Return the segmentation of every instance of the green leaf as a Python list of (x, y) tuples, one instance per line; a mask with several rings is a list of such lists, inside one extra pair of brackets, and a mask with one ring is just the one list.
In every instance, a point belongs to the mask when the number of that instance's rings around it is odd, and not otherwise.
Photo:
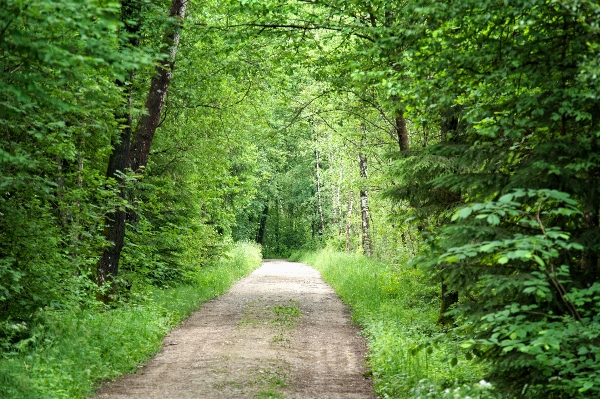
[(585, 381), (582, 387), (582, 388), (579, 389), (578, 392), (584, 392), (588, 390), (594, 386), (594, 382), (590, 381)]
[(546, 266), (545, 263), (542, 258), (541, 258), (537, 255), (533, 254), (533, 258), (540, 266), (544, 267)]
[(511, 193), (501, 196), (498, 200), (498, 202), (503, 203), (507, 203), (511, 202), (514, 196), (512, 193)]
[(523, 258), (527, 259), (532, 258), (532, 254), (531, 251), (525, 250), (519, 250), (509, 253), (509, 257), (512, 258), (516, 258), (523, 259)]
[(464, 219), (471, 215), (473, 211), (474, 210), (470, 207), (466, 207), (461, 209), (456, 213), (454, 214), (452, 219), (453, 221), (458, 219), (459, 218)]
[(490, 214), (487, 218), (487, 223), (493, 226), (499, 225), (500, 221), (499, 217), (495, 214)]

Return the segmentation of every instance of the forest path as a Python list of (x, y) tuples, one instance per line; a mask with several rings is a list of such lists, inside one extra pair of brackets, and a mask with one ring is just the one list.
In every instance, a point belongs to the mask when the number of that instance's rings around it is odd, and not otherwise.
[(260, 268), (234, 285), (227, 293), (208, 302), (165, 338), (162, 351), (135, 374), (126, 376), (103, 386), (97, 398), (189, 399), (238, 398), (261, 399), (375, 399), (370, 379), (363, 378), (366, 349), (364, 340), (358, 334), (358, 328), (351, 322), (349, 310), (340, 300), (329, 285), (322, 280), (318, 271), (306, 265), (279, 260), (266, 260)]

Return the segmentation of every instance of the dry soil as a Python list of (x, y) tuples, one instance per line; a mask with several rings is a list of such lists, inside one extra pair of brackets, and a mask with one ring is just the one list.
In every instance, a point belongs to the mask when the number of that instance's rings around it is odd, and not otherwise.
[(257, 270), (237, 283), (225, 294), (206, 303), (180, 326), (165, 337), (163, 350), (136, 373), (106, 384), (97, 392), (98, 398), (189, 399), (245, 398), (258, 399), (374, 399), (371, 381), (363, 376), (366, 347), (357, 327), (351, 322), (348, 308), (341, 302), (330, 286), (322, 280), (318, 271), (306, 265), (278, 260), (268, 260)]

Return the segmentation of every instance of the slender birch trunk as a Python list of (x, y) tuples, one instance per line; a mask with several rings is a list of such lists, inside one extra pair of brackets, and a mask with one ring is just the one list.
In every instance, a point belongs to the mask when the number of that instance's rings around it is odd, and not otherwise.
[(350, 234), (351, 230), (351, 217), (353, 209), (354, 196), (354, 192), (350, 190), (349, 195), (348, 208), (347, 212), (346, 221), (346, 252), (350, 252), (351, 236)]
[(325, 225), (324, 221), (322, 201), (321, 194), (321, 190), (320, 167), (320, 159), (319, 152), (315, 150), (316, 166), (316, 180), (317, 190), (318, 210), (320, 221), (320, 226), (319, 235), (322, 235), (325, 231)]
[(367, 156), (359, 152), (359, 160), (360, 176), (363, 181), (363, 187), (360, 191), (360, 200), (362, 220), (361, 228), (362, 234), (362, 245), (365, 255), (370, 256), (372, 255), (372, 244), (370, 232), (370, 219), (368, 203), (368, 190), (366, 189), (367, 169)]

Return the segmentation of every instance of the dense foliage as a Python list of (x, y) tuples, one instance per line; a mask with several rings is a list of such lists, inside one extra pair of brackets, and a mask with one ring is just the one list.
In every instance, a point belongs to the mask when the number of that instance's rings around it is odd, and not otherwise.
[(159, 350), (164, 335), (205, 302), (223, 293), (236, 281), (261, 265), (260, 247), (253, 244), (241, 243), (234, 246), (213, 264), (197, 272), (186, 285), (161, 290), (157, 289), (138, 296), (134, 302), (106, 311), (95, 309), (77, 310), (69, 309), (38, 314), (38, 319), (30, 338), (22, 341), (0, 360), (0, 396), (6, 399), (39, 399), (86, 398), (92, 394), (100, 381), (113, 379), (122, 373), (135, 371), (140, 363), (146, 361)]
[[(207, 1), (151, 0), (4, 0), (0, 9), (0, 338), (4, 359), (13, 356), (60, 312), (120, 308), (153, 290), (194, 283), (198, 272), (214, 263), (233, 241), (257, 241), (268, 257), (286, 257), (296, 250), (327, 247), (386, 261), (369, 265), (394, 280), (413, 272), (431, 279), (423, 292), (438, 294), (426, 306), (439, 305), (438, 324), (419, 337), (451, 345), (463, 369), (463, 356), (475, 360), (494, 390), (478, 394), (532, 397), (590, 397), (598, 394), (600, 241), (600, 86), (600, 5), (590, 0), (354, 1), (213, 0)], [(444, 389), (474, 387), (476, 374), (462, 373), (457, 387), (449, 376), (398, 388), (385, 382), (395, 371), (373, 362), (376, 385), (382, 395), (423, 395)], [(383, 322), (372, 336), (393, 337), (405, 333)]]
[[(598, 85), (594, 78), (598, 33), (590, 21), (597, 18), (597, 6), (585, 3), (535, 1), (510, 3), (498, 8), (495, 2), (462, 3), (450, 9), (443, 6), (433, 7), (427, 12), (443, 24), (436, 26), (411, 57), (427, 71), (444, 70), (429, 79), (427, 90), (439, 90), (445, 94), (434, 98), (420, 94), (430, 108), (442, 114), (451, 110), (453, 122), (444, 139), (424, 152), (449, 160), (453, 168), (429, 180), (429, 187), (457, 193), (462, 201), (473, 204), (455, 214), (456, 224), (447, 224), (431, 242), (431, 250), (440, 257), (422, 256), (422, 263), (464, 297), (453, 312), (471, 339), (464, 344), (494, 365), (490, 372), (492, 380), (513, 394), (534, 397), (587, 397), (598, 389), (597, 355), (599, 342), (597, 312), (599, 212), (598, 171)], [(474, 219), (468, 217), (472, 211), (477, 214)]]
[[(467, 397), (494, 398), (495, 391), (481, 376), (485, 368), (463, 357), (457, 358), (460, 341), (459, 337), (441, 332), (436, 325), (438, 306), (436, 288), (428, 284), (421, 270), (405, 265), (391, 265), (359, 254), (348, 254), (326, 250), (316, 252), (300, 254), (299, 260), (307, 263), (321, 271), (323, 277), (336, 291), (343, 301), (353, 309), (353, 318), (361, 327), (369, 343), (368, 363), (374, 378), (375, 388), (381, 398), (416, 397), (450, 398)], [(410, 255), (403, 251), (401, 255), (405, 259)], [(432, 345), (432, 339), (436, 339), (436, 344)]]

